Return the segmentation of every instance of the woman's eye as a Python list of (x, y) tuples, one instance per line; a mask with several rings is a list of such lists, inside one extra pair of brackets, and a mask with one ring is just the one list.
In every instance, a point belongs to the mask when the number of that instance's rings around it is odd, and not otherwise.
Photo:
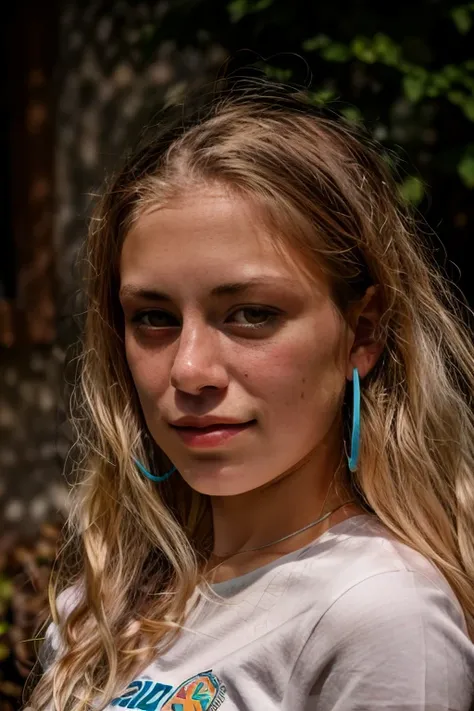
[(272, 325), (278, 317), (279, 314), (272, 310), (261, 307), (246, 307), (235, 311), (232, 315), (234, 322), (241, 326), (248, 328), (259, 328)]
[(166, 312), (154, 310), (139, 313), (133, 317), (133, 321), (136, 325), (145, 327), (146, 328), (157, 328), (155, 329), (179, 326), (179, 322), (176, 317)]
[[(279, 313), (263, 307), (251, 306), (253, 307), (243, 307), (233, 312), (228, 318), (226, 322), (230, 322), (240, 327), (251, 329), (255, 329), (272, 326), (279, 316)], [(153, 330), (180, 327), (181, 323), (177, 317), (167, 312), (158, 310), (150, 310), (137, 313), (132, 320), (133, 324), (140, 328)]]

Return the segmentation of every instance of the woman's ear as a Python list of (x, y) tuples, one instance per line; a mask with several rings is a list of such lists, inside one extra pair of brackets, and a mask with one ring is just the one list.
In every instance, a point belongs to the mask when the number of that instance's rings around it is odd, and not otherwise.
[(346, 377), (352, 381), (353, 368), (357, 367), (360, 377), (364, 378), (374, 366), (381, 354), (385, 345), (379, 335), (379, 323), (383, 313), (383, 303), (380, 285), (372, 285), (367, 290), (364, 296), (351, 310), (350, 319), (351, 327), (354, 334), (354, 339), (349, 354)]

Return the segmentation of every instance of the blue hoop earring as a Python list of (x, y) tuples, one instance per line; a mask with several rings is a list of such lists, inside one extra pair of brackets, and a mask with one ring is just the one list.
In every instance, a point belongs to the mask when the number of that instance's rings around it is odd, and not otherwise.
[(351, 445), (351, 450), (350, 457), (348, 457), (348, 464), (350, 471), (354, 472), (357, 468), (359, 454), (360, 440), (360, 383), (358, 369), (354, 367), (353, 372), (353, 405), (352, 422)]
[(174, 467), (162, 476), (156, 476), (151, 474), (137, 459), (133, 458), (133, 460), (141, 473), (146, 477), (151, 480), (155, 482), (160, 482), (165, 481), (170, 478), (171, 475), (176, 471), (176, 467)]

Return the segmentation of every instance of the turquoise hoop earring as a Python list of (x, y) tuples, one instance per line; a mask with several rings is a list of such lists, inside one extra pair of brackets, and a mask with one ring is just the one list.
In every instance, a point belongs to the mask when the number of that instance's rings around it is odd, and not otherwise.
[(351, 446), (351, 450), (350, 457), (348, 457), (348, 464), (350, 471), (354, 472), (357, 468), (359, 454), (360, 440), (360, 383), (358, 369), (354, 367), (353, 372), (353, 404), (352, 423)]
[(133, 460), (141, 473), (146, 477), (152, 481), (157, 482), (161, 482), (165, 481), (170, 478), (171, 475), (176, 471), (176, 467), (174, 467), (162, 476), (156, 476), (151, 474), (137, 459), (133, 458)]

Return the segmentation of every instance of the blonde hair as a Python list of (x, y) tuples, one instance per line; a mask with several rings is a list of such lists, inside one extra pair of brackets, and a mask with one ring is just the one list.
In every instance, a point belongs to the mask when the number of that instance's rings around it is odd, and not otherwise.
[[(268, 84), (268, 88), (219, 95), (210, 106), (180, 126), (168, 129), (130, 158), (105, 191), (93, 219), (87, 244), (87, 312), (75, 422), (82, 454), (77, 466), (80, 476), (68, 525), (69, 537), (51, 584), (50, 602), (64, 647), (35, 689), (29, 703), (39, 711), (53, 700), (60, 711), (86, 709), (98, 697), (103, 708), (130, 680), (173, 641), (186, 617), (212, 537), (208, 499), (192, 491), (178, 475), (159, 486), (140, 476), (132, 460), (133, 454), (159, 475), (171, 464), (148, 435), (124, 353), (122, 315), (118, 300), (118, 257), (127, 231), (147, 205), (165, 201), (205, 184), (218, 183), (258, 203), (272, 227), (329, 276), (335, 303), (343, 315), (371, 284), (379, 284), (385, 308), (378, 337), (385, 339), (384, 353), (362, 384), (360, 461), (352, 482), (362, 504), (373, 513), (402, 541), (431, 560), (446, 576), (464, 611), (470, 635), (474, 635), (474, 430), (470, 398), (474, 388), (474, 350), (468, 329), (460, 314), (467, 309), (432, 262), (430, 252), (398, 198), (395, 183), (379, 151), (344, 122), (322, 116), (301, 99)], [(72, 585), (77, 599), (70, 614), (58, 616), (57, 595)]]

